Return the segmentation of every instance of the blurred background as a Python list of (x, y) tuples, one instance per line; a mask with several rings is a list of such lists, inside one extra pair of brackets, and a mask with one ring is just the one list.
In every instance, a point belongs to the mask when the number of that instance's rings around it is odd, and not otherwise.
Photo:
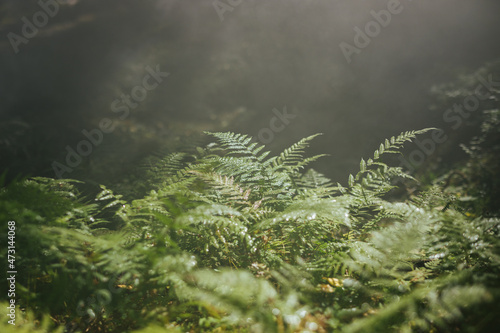
[[(356, 27), (364, 30), (367, 23), (375, 20), (372, 11), (388, 10), (388, 0), (117, 0), (48, 0), (34, 1), (0, 0), (0, 167), (10, 179), (19, 175), (56, 177), (55, 161), (63, 177), (110, 185), (130, 177), (149, 155), (179, 149), (193, 142), (204, 143), (203, 131), (231, 131), (253, 135), (276, 153), (304, 137), (318, 132), (325, 133), (312, 144), (311, 153), (331, 154), (314, 165), (317, 170), (344, 184), (349, 174), (358, 168), (360, 157), (370, 157), (382, 140), (403, 131), (431, 127), (441, 127), (457, 143), (469, 140), (472, 133), (465, 126), (452, 131), (442, 117), (448, 105), (440, 104), (434, 93), (435, 89), (500, 58), (500, 2), (496, 0), (401, 0), (398, 13), (370, 39), (369, 44), (351, 55), (349, 64), (339, 45), (343, 42), (355, 46)], [(64, 169), (68, 146), (76, 151), (80, 142), (87, 139), (82, 132), (97, 129), (104, 118), (113, 120), (114, 131), (103, 134), (102, 141), (74, 167)], [(170, 73), (143, 97), (144, 78), (150, 73), (148, 68)], [(127, 106), (123, 96), (133, 94), (142, 98)], [(284, 112), (290, 115), (285, 124), (273, 119)]]

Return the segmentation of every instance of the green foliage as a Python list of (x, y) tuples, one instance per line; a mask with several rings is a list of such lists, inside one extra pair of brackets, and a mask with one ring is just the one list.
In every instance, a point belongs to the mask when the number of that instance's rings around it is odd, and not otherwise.
[[(46, 333), (44, 332), (62, 333), (64, 328), (59, 326), (57, 329), (50, 319), (49, 316), (45, 315), (42, 320), (34, 320), (34, 314), (30, 311), (27, 312), (17, 311), (15, 321), (15, 325), (9, 323), (6, 321), (12, 319), (9, 317), (5, 317), (0, 323), (0, 328), (1, 332), (8, 333)], [(8, 307), (9, 303), (5, 302), (1, 302), (0, 306), (3, 310)]]
[[(384, 141), (369, 160), (361, 160), (359, 173), (350, 176), (345, 186), (335, 183), (313, 169), (303, 170), (322, 155), (306, 157), (305, 150), (316, 135), (301, 140), (274, 157), (249, 136), (232, 133), (206, 133), (217, 140), (193, 153), (174, 153), (153, 161), (143, 183), (150, 187), (146, 196), (129, 202), (103, 186), (96, 195), (84, 198), (72, 181), (40, 178), (13, 182), (0, 190), (0, 216), (5, 221), (16, 220), (16, 264), (19, 268), (16, 295), (20, 314), (30, 313), (32, 327), (36, 328), (40, 320), (51, 318), (51, 325), (73, 332), (165, 332), (210, 331), (268, 332), (393, 331), (411, 332), (464, 330), (483, 331), (499, 322), (489, 309), (499, 310), (500, 286), (500, 218), (465, 214), (453, 194), (445, 193), (436, 185), (410, 202), (390, 202), (384, 197), (394, 186), (394, 178), (409, 176), (381, 161), (386, 153), (396, 153), (402, 146), (427, 130), (403, 133)], [(8, 252), (2, 240), (2, 255)]]

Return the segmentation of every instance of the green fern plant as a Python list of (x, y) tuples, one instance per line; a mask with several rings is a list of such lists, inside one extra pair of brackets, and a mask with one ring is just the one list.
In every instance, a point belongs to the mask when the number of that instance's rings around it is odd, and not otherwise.
[[(50, 317), (55, 325), (71, 331), (212, 331), (271, 332), (336, 331), (356, 332), (389, 330), (407, 332), (465, 330), (485, 331), (498, 321), (494, 315), (487, 315), (489, 306), (497, 310), (500, 297), (500, 221), (494, 218), (476, 217), (463, 214), (452, 195), (440, 195), (440, 189), (435, 187), (409, 202), (389, 202), (384, 197), (393, 187), (392, 178), (409, 176), (381, 161), (383, 155), (394, 152), (426, 130), (407, 132), (385, 140), (370, 159), (361, 160), (359, 173), (349, 176), (347, 185), (343, 186), (306, 167), (323, 155), (304, 158), (305, 150), (316, 135), (304, 138), (274, 157), (249, 136), (232, 133), (206, 133), (217, 141), (188, 153), (173, 153), (152, 163), (145, 181), (150, 187), (149, 193), (130, 202), (104, 186), (94, 195), (83, 196), (78, 190), (79, 182), (39, 178), (14, 182), (0, 189), (0, 216), (5, 220), (15, 219), (19, 229), (18, 263), (25, 273), (18, 281), (21, 310), (32, 310), (37, 319)], [(2, 242), (2, 253), (8, 252)]]

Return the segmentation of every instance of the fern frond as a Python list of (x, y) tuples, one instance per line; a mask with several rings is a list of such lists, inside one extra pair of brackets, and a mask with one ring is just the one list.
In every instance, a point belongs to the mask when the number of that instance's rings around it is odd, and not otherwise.
[(381, 155), (389, 153), (399, 153), (398, 149), (401, 149), (405, 142), (411, 142), (417, 135), (422, 134), (431, 130), (435, 130), (435, 128), (427, 128), (416, 131), (410, 131), (402, 132), (399, 136), (390, 138), (385, 140), (374, 153), (373, 158), (367, 160), (361, 159), (360, 164), (360, 170), (355, 176), (349, 175), (348, 180), (348, 184), (352, 192), (359, 196), (365, 196), (371, 192), (366, 190), (376, 190), (380, 196), (393, 188), (388, 180), (395, 177), (412, 178), (412, 177), (403, 172), (401, 168), (393, 167), (389, 167), (383, 162), (377, 161)]
[(436, 281), (436, 283), (431, 283), (426, 287), (419, 288), (409, 294), (398, 297), (398, 302), (393, 302), (382, 308), (373, 307), (366, 308), (374, 314), (357, 320), (345, 328), (345, 332), (353, 332), (383, 331), (390, 327), (400, 332), (429, 331), (435, 331), (438, 329), (445, 331), (450, 331), (453, 324), (463, 319), (463, 311), (469, 308), (489, 303), (492, 298), (490, 293), (482, 286), (452, 286), (444, 289), (440, 288), (444, 281)]
[[(300, 295), (297, 291), (295, 286), (279, 292), (270, 282), (262, 278), (257, 278), (247, 271), (231, 271), (227, 269), (223, 269), (218, 272), (207, 270), (200, 270), (193, 274), (194, 281), (190, 285), (190, 295), (186, 300), (196, 299), (204, 304), (214, 305), (223, 311), (224, 315), (223, 322), (230, 325), (237, 325), (237, 328), (231, 331), (240, 330), (260, 332), (303, 331), (308, 327), (317, 326), (309, 308), (300, 302)], [(291, 270), (287, 273), (281, 269), (281, 275), (276, 274), (276, 279), (283, 281), (288, 278), (290, 283), (298, 281), (301, 287), (305, 286), (306, 274), (302, 274), (303, 278), (298, 280), (297, 272)]]
[(179, 152), (175, 152), (167, 155), (160, 159), (155, 163), (149, 166), (149, 172), (160, 177), (165, 177), (170, 176), (174, 174), (185, 166), (184, 162), (187, 155), (186, 153)]
[(339, 192), (338, 187), (333, 185), (332, 181), (326, 177), (322, 174), (318, 172), (313, 169), (309, 169), (306, 173), (303, 174), (300, 178), (296, 180), (296, 185), (301, 189), (300, 193), (304, 198), (313, 197), (327, 197)]
[(238, 182), (245, 183), (253, 183), (265, 180), (266, 174), (267, 174), (260, 163), (247, 157), (239, 157), (229, 156), (227, 157), (213, 157), (209, 160), (214, 164), (214, 169), (217, 173), (231, 177), (235, 177)]
[(209, 205), (200, 205), (195, 208), (190, 210), (177, 218), (177, 222), (188, 225), (189, 224), (214, 224), (221, 227), (227, 227), (234, 228), (235, 232), (246, 228), (244, 224), (245, 220), (241, 213), (236, 209), (224, 205), (216, 204)]
[(317, 159), (326, 155), (318, 155), (313, 157), (308, 161), (303, 160), (303, 155), (306, 149), (314, 138), (323, 134), (319, 133), (302, 139), (288, 148), (283, 151), (279, 156), (272, 160), (272, 164), (273, 170), (278, 170), (287, 166), (295, 166), (295, 168), (300, 168)]
[(269, 151), (262, 153), (259, 152), (266, 147), (263, 145), (259, 145), (257, 142), (251, 143), (252, 139), (253, 138), (247, 135), (238, 134), (230, 132), (203, 132), (218, 139), (220, 143), (222, 148), (229, 150), (227, 154), (230, 155), (239, 155), (247, 157), (252, 160), (262, 162), (265, 158), (270, 152)]
[(384, 143), (381, 143), (379, 147), (374, 153), (374, 160), (378, 159), (382, 154), (387, 153), (399, 153), (399, 149), (403, 146), (405, 142), (410, 142), (415, 139), (417, 135), (423, 134), (427, 132), (432, 130), (436, 130), (436, 128), (425, 128), (427, 129), (408, 131), (400, 133), (397, 137), (392, 137), (389, 139), (385, 139)]

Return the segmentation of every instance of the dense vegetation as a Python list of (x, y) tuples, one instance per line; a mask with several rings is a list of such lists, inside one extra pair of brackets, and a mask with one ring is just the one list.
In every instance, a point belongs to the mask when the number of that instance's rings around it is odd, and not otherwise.
[[(497, 332), (500, 322), (500, 58), (469, 75), (468, 69), (499, 57), (500, 1), (407, 1), (390, 11), (391, 1), (285, 0), (281, 1), (75, 0), (4, 1), (0, 1), (1, 25), (0, 62), (0, 257), (3, 267), (0, 332), (470, 332)], [(147, 89), (153, 67), (164, 80)], [(353, 59), (347, 59), (341, 45), (354, 43)], [(442, 127), (437, 143), (434, 128), (397, 134), (405, 129)], [(110, 119), (113, 129), (88, 137)], [(76, 149), (82, 159), (68, 164), (68, 153)], [(434, 83), (444, 82), (463, 71), (456, 81), (429, 88)], [(10, 307), (15, 300), (15, 327)], [(14, 284), (10, 270), (17, 271)]]
[[(148, 189), (143, 196), (129, 201), (103, 186), (95, 196), (80, 192), (78, 181), (41, 178), (23, 179), (6, 184), (0, 191), (0, 216), (3, 221), (16, 220), (16, 263), (18, 270), (16, 296), (18, 306), (16, 328), (2, 320), (1, 331), (31, 332), (49, 330), (72, 332), (184, 332), (188, 331), (239, 332), (372, 332), (390, 331), (413, 332), (488, 331), (499, 324), (500, 300), (500, 221), (497, 208), (493, 206), (495, 180), (477, 178), (477, 169), (486, 159), (498, 156), (498, 146), (485, 145), (486, 136), (498, 135), (498, 126), (484, 126), (482, 140), (476, 140), (468, 150), (472, 155), (468, 162), (454, 171), (473, 181), (465, 187), (445, 175), (406, 200), (389, 200), (396, 181), (402, 184), (413, 180), (402, 169), (382, 162), (385, 156), (398, 152), (404, 144), (433, 129), (401, 133), (382, 142), (371, 158), (361, 159), (359, 171), (343, 185), (333, 182), (307, 166), (322, 156), (306, 157), (305, 150), (316, 135), (303, 139), (274, 157), (249, 136), (227, 132), (207, 133), (215, 142), (186, 152), (178, 152), (150, 161), (149, 173), (142, 179), (142, 189)], [(497, 111), (486, 113), (485, 124), (499, 119)], [(8, 251), (2, 239), (2, 257)]]

